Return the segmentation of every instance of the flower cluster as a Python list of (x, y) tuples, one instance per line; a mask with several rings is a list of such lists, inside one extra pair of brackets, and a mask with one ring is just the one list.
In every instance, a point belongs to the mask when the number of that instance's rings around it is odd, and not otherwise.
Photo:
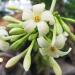
[[(21, 21), (11, 16), (4, 16), (6, 17), (2, 18), (6, 20), (10, 22), (9, 23), (7, 26), (8, 32), (4, 28), (0, 28), (0, 50), (5, 51), (9, 50), (16, 51), (20, 50), (25, 43), (30, 42), (31, 42), (29, 46), (30, 47), (27, 47), (24, 51), (10, 59), (7, 63), (5, 67), (8, 68), (12, 67), (13, 66), (23, 57), (24, 57), (23, 66), (26, 71), (28, 71), (31, 65), (31, 53), (33, 48), (34, 52), (36, 48), (37, 50), (36, 52), (41, 54), (43, 59), (46, 60), (53, 69), (56, 74), (57, 75), (62, 75), (62, 72), (59, 66), (55, 60), (53, 59), (56, 58), (61, 57), (66, 55), (71, 51), (71, 47), (70, 46), (69, 50), (64, 52), (62, 49), (63, 49), (66, 42), (68, 38), (68, 37), (72, 37), (70, 38), (75, 41), (75, 36), (71, 31), (69, 27), (63, 20), (64, 18), (63, 18), (57, 13), (52, 10), (54, 6), (55, 0), (53, 0), (52, 5), (50, 9), (51, 10), (46, 10), (45, 8), (45, 4), (43, 3), (37, 4), (32, 6), (32, 9), (26, 9), (26, 7), (23, 11), (22, 15), (22, 19)], [(64, 19), (67, 21), (69, 19), (69, 21), (74, 22), (75, 22), (75, 20), (71, 19), (67, 18)], [(7, 42), (8, 40), (9, 42), (9, 43)], [(10, 42), (10, 46), (9, 44)]]

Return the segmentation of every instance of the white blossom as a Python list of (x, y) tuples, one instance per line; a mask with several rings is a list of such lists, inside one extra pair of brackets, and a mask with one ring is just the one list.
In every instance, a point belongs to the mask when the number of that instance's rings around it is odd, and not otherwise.
[(51, 56), (55, 58), (57, 58), (61, 56), (67, 55), (71, 50), (71, 48), (68, 48), (70, 49), (66, 52), (61, 51), (60, 48), (61, 50), (64, 46), (67, 39), (67, 37), (63, 34), (61, 34), (57, 36), (56, 39), (54, 46), (51, 46), (51, 43), (50, 43), (43, 37), (42, 36), (37, 39), (38, 45), (41, 47), (39, 49), (41, 54), (43, 55), (47, 55)]
[(42, 36), (46, 35), (49, 31), (49, 27), (47, 23), (48, 22), (51, 24), (49, 25), (53, 25), (55, 22), (54, 18), (52, 14), (52, 12), (51, 14), (49, 10), (45, 10), (45, 4), (44, 3), (40, 3), (40, 4), (33, 5), (32, 8), (33, 9), (24, 9), (22, 16), (22, 18), (25, 22), (24, 23), (24, 27), (25, 31), (29, 32), (28, 33), (32, 32), (37, 26), (38, 31), (40, 36)]

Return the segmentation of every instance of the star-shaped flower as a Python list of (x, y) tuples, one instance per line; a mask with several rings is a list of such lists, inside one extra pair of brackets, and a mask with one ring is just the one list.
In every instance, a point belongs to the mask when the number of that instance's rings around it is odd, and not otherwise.
[(61, 50), (64, 46), (67, 39), (67, 37), (63, 34), (61, 34), (57, 36), (56, 39), (54, 46), (51, 46), (49, 42), (43, 37), (42, 36), (37, 39), (38, 43), (40, 47), (39, 49), (41, 54), (43, 55), (47, 55), (51, 56), (55, 58), (57, 58), (61, 56), (67, 55), (71, 50), (71, 48), (68, 48), (70, 49), (66, 52), (61, 51), (60, 48)]
[(51, 14), (49, 10), (45, 10), (45, 4), (44, 3), (40, 3), (40, 4), (33, 5), (31, 11), (30, 9), (26, 9), (24, 10), (22, 15), (22, 19), (25, 20), (24, 24), (24, 28), (26, 32), (30, 33), (31, 32), (37, 27), (38, 31), (40, 36), (42, 36), (46, 35), (49, 31), (49, 27), (47, 23), (48, 21), (50, 25), (53, 25), (55, 22), (52, 12)]

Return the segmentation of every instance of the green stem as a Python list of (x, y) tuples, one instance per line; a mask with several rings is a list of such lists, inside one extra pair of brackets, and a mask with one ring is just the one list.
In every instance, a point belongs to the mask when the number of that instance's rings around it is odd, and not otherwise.
[(60, 17), (62, 18), (62, 19), (70, 22), (75, 23), (75, 20), (71, 18)]
[(54, 25), (53, 36), (51, 45), (54, 46), (55, 41), (56, 37), (56, 25)]
[(56, 1), (57, 0), (53, 0), (50, 8), (50, 12), (53, 13), (55, 7)]

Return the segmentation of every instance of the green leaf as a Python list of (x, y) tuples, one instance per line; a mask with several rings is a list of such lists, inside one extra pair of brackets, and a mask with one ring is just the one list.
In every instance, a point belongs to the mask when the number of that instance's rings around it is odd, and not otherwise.
[(25, 32), (24, 29), (20, 28), (12, 28), (9, 32), (9, 34), (14, 35), (21, 34)]

